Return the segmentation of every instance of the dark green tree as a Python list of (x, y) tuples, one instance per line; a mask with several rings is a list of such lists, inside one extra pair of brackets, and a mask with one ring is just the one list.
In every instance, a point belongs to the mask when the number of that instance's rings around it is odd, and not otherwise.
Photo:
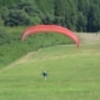
[(54, 3), (54, 11), (55, 9), (54, 13), (55, 19), (54, 23), (60, 25), (65, 26), (65, 17), (66, 11), (65, 0), (55, 0)]
[(17, 3), (21, 1), (19, 0), (0, 0), (0, 8), (5, 7), (3, 6), (8, 7), (12, 6), (12, 5)]
[(99, 14), (100, 10), (100, 1), (98, 0), (93, 1), (95, 0), (92, 1), (94, 2), (91, 2), (90, 10), (88, 16), (88, 22), (87, 27), (87, 31), (93, 32), (98, 31), (100, 30), (100, 12)]
[(12, 26), (25, 25), (30, 25), (31, 21), (30, 23), (30, 18), (29, 17), (26, 13), (21, 10), (13, 10), (15, 11), (10, 11), (6, 19), (5, 20), (4, 25), (7, 26)]
[(78, 17), (76, 26), (77, 26), (76, 32), (77, 31), (78, 31), (81, 32), (79, 31), (83, 32), (87, 30), (86, 28), (87, 22), (87, 17), (83, 15), (83, 13), (81, 11), (79, 14), (78, 12)]
[(78, 9), (77, 15), (77, 19), (78, 17), (77, 22), (77, 31), (87, 31), (87, 27), (88, 19), (87, 17), (90, 10), (90, 0), (77, 0), (77, 11)]
[(68, 29), (76, 30), (77, 16), (77, 11), (76, 4), (72, 1), (74, 0), (67, 0), (66, 3), (66, 10), (65, 21), (66, 27), (70, 28)]
[(5, 44), (10, 43), (10, 37), (9, 36), (4, 29), (0, 28), (0, 45), (4, 45)]

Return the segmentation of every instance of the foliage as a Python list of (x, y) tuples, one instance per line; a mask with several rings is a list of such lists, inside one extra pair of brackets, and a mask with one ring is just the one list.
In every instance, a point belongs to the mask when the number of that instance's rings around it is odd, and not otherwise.
[[(22, 1), (24, 0), (19, 0), (21, 1), (16, 4), (18, 5), (14, 4), (16, 5), (10, 5), (12, 6), (8, 7), (8, 10), (6, 7), (2, 7), (1, 12), (2, 18), (4, 21), (4, 25), (7, 26), (14, 26), (25, 25), (29, 25), (34, 24), (41, 23), (41, 21), (38, 17), (38, 11), (37, 7), (32, 5), (33, 2), (34, 4), (33, 0), (31, 3), (31, 0), (27, 1), (28, 0)], [(5, 10), (6, 13), (4, 13)], [(33, 17), (34, 15), (34, 19)]]
[(90, 10), (88, 17), (88, 27), (86, 27), (90, 30), (88, 31), (96, 32), (100, 30), (100, 12), (99, 14), (100, 9), (100, 5), (98, 5), (97, 7), (97, 3), (100, 3), (98, 2), (97, 1), (95, 5), (94, 3), (91, 3)]
[(1, 28), (0, 29), (0, 45), (4, 45), (10, 43), (10, 38), (6, 32), (6, 31)]
[(6, 18), (4, 24), (6, 26), (12, 26), (25, 25), (29, 25), (31, 23), (30, 20), (29, 16), (24, 12), (21, 10), (13, 10), (15, 11), (10, 11), (8, 16)]
[(4, 26), (5, 24), (8, 26), (19, 26), (19, 25), (23, 26), (39, 24), (58, 24), (67, 27), (72, 30), (79, 31), (80, 31), (87, 32), (85, 31), (92, 32), (99, 31), (100, 29), (100, 12), (99, 14), (100, 8), (100, 1), (98, 0), (75, 0), (73, 3), (73, 0), (37, 0), (4, 0), (0, 0), (0, 17), (1, 22), (3, 19)]

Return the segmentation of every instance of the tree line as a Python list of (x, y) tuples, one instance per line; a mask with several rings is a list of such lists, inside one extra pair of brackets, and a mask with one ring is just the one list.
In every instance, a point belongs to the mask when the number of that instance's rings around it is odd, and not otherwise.
[(96, 32), (100, 30), (100, 0), (0, 0), (0, 25), (5, 26), (12, 26), (10, 27), (17, 26), (25, 26), (29, 25), (44, 24), (55, 24), (64, 26), (70, 29), (75, 31), (90, 32)]

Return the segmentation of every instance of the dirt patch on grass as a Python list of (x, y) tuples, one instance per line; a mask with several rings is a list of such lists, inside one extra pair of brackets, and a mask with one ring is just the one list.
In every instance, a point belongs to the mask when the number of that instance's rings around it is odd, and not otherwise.
[(80, 33), (78, 34), (80, 38), (82, 44), (100, 44), (100, 34), (98, 33)]

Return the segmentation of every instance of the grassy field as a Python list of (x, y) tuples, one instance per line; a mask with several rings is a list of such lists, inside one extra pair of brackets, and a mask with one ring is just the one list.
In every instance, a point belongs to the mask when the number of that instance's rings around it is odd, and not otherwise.
[[(83, 45), (82, 44), (80, 48), (78, 48), (74, 45), (69, 45), (71, 46), (62, 45), (64, 46), (58, 46), (50, 47), (38, 50), (38, 51), (30, 53), (24, 57), (20, 58), (20, 59), (1, 70), (0, 71), (0, 100), (100, 100), (100, 45)], [(45, 79), (41, 75), (44, 70), (48, 71), (49, 75), (47, 80), (43, 80)]]

